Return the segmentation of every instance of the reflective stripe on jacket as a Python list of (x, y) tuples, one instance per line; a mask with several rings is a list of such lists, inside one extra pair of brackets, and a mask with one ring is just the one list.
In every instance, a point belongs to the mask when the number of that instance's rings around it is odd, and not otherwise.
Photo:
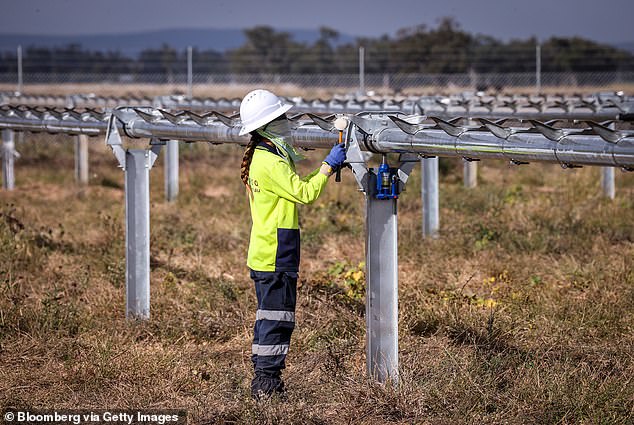
[(278, 154), (276, 148), (261, 142), (254, 152), (249, 172), (249, 181), (253, 196), (250, 202), (252, 225), (247, 262), (248, 268), (258, 271), (298, 271), (300, 256), (300, 237), (298, 223), (298, 214), (296, 204), (310, 204), (320, 195), (327, 182), (328, 177), (316, 170), (303, 179), (298, 176), (290, 163)]

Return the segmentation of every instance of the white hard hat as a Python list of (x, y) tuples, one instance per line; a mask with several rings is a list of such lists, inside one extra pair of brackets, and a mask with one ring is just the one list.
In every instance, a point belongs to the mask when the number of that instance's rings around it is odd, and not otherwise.
[(294, 105), (287, 103), (274, 94), (267, 90), (261, 89), (250, 91), (243, 99), (240, 106), (240, 115), (242, 123), (242, 128), (239, 134), (240, 136), (245, 135), (259, 128), (272, 121), (286, 112)]

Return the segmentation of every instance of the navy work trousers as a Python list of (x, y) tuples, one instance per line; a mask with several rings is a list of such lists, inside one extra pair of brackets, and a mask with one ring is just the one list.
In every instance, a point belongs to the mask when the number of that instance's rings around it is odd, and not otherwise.
[(258, 304), (252, 349), (252, 360), (256, 376), (261, 376), (273, 378), (278, 378), (281, 374), (281, 370), (285, 368), (285, 359), (289, 349), (291, 336), (295, 323), (296, 294), (298, 274), (294, 272), (264, 272), (251, 270), (250, 276), (254, 281)]

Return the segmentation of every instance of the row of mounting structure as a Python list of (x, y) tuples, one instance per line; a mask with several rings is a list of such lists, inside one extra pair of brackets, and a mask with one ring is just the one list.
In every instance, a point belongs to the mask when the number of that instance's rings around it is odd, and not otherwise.
[[(433, 235), (438, 228), (438, 217), (431, 219), (437, 210), (438, 161), (429, 156), (455, 156), (470, 159), (499, 158), (518, 164), (534, 161), (553, 162), (569, 167), (585, 164), (624, 168), (630, 170), (634, 168), (634, 132), (613, 130), (596, 121), (583, 121), (581, 128), (555, 128), (554, 123), (533, 120), (525, 127), (509, 126), (507, 120), (471, 119), (472, 125), (459, 125), (463, 117), (450, 119), (398, 112), (363, 112), (348, 116), (352, 123), (347, 128), (345, 140), (348, 144), (347, 159), (358, 185), (365, 195), (366, 296), (366, 360), (368, 375), (380, 382), (391, 381), (396, 384), (399, 378), (398, 327), (398, 194), (402, 191), (415, 164), (421, 163), (423, 179), (424, 234)], [(174, 187), (178, 174), (177, 162), (179, 141), (246, 144), (249, 137), (239, 136), (241, 123), (236, 116), (228, 116), (217, 110), (205, 113), (146, 107), (120, 107), (110, 110), (13, 106), (0, 106), (0, 127), (3, 137), (3, 179), (12, 187), (14, 131), (44, 132), (105, 137), (125, 175), (126, 279), (126, 318), (145, 321), (150, 318), (150, 172), (164, 144), (166, 152), (165, 168), (166, 190)], [(340, 140), (334, 125), (335, 114), (325, 117), (300, 112), (291, 116), (294, 145), (308, 149), (329, 148)], [(362, 151), (382, 154), (399, 153), (398, 166), (388, 168), (385, 154), (377, 172), (368, 167), (368, 158)], [(121, 133), (133, 138), (150, 139), (150, 149), (124, 149)], [(81, 141), (87, 150), (86, 138), (79, 135), (76, 145), (76, 164), (81, 164)], [(381, 183), (388, 180), (387, 188)]]
[[(427, 115), (432, 115), (446, 120), (458, 116), (469, 118), (474, 117), (492, 119), (513, 118), (526, 120), (531, 119), (543, 121), (557, 119), (607, 121), (634, 121), (634, 97), (626, 96), (620, 93), (599, 93), (591, 95), (499, 95), (491, 96), (468, 93), (450, 96), (420, 96), (371, 98), (367, 97), (334, 97), (330, 99), (305, 99), (301, 97), (290, 97), (286, 99), (294, 104), (297, 111), (318, 114), (354, 114), (362, 112), (384, 112)], [(233, 112), (239, 110), (240, 98), (195, 98), (189, 99), (183, 96), (135, 97), (134, 96), (112, 97), (79, 94), (68, 96), (44, 95), (30, 95), (10, 93), (0, 94), (0, 103), (18, 105), (59, 107), (74, 108), (78, 107), (91, 108), (115, 108), (121, 106), (149, 106), (170, 109), (185, 109), (198, 112), (210, 111)]]
[[(374, 153), (412, 153), (424, 156), (461, 157), (468, 160), (493, 159), (504, 159), (518, 165), (533, 162), (558, 163), (567, 168), (585, 165), (614, 166), (630, 171), (634, 169), (634, 131), (614, 130), (603, 124), (589, 120), (581, 122), (581, 128), (557, 128), (554, 123), (529, 120), (529, 127), (516, 127), (504, 125), (506, 120), (492, 121), (484, 118), (474, 119), (474, 125), (459, 125), (465, 118), (459, 117), (448, 120), (433, 116), (392, 113), (366, 112), (349, 116), (353, 124), (350, 131), (356, 131), (361, 149)], [(111, 114), (115, 116), (117, 125), (128, 137), (191, 142), (234, 143), (244, 145), (249, 141), (248, 136), (238, 136), (242, 125), (237, 117), (227, 116), (217, 111), (200, 114), (190, 111), (173, 112), (151, 107), (118, 107), (110, 113), (93, 110), (68, 109), (60, 110), (42, 107), (16, 107), (4, 105), (0, 109), (0, 129), (19, 131), (95, 135), (105, 134)], [(335, 115), (324, 118), (311, 114), (298, 113), (292, 116), (292, 136), (296, 146), (306, 149), (328, 148), (338, 141), (338, 133), (333, 124)]]

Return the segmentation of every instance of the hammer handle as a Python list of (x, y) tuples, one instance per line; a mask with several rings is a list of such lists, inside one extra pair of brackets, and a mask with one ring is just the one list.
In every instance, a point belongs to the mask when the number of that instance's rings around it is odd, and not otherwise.
[[(339, 166), (339, 167), (336, 172), (335, 182), (341, 182), (341, 170), (342, 166)], [(340, 130), (339, 133), (339, 139), (338, 143), (340, 144), (342, 143), (343, 131)]]

